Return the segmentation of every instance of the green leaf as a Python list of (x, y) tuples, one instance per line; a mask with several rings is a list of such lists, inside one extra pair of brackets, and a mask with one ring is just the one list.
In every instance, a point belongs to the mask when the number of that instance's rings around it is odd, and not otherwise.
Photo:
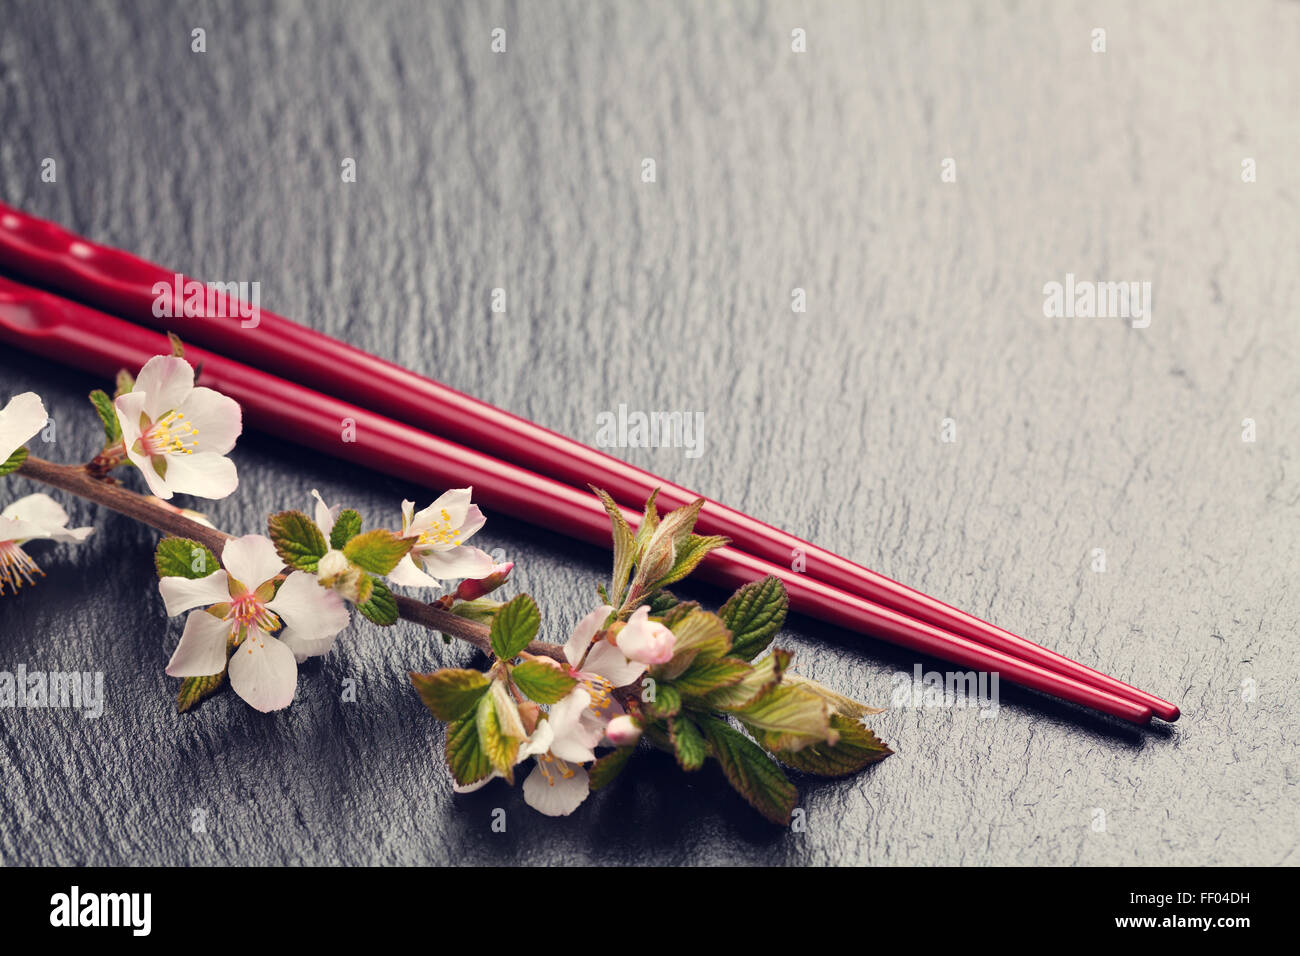
[(496, 704), (491, 694), (485, 694), (480, 700), (476, 708), (476, 721), (480, 745), (485, 756), (493, 768), (503, 774), (509, 783), (513, 784), (513, 770), (520, 743), (519, 739), (508, 735), (503, 731)]
[(399, 617), (396, 601), (389, 588), (383, 581), (367, 578), (372, 588), (368, 597), (356, 605), (358, 611), (374, 624), (381, 626), (390, 626), (396, 623)]
[(491, 647), (498, 658), (504, 661), (512, 661), (531, 642), (539, 630), (541, 619), (537, 605), (529, 595), (521, 594), (502, 606), (492, 620), (490, 635)]
[(19, 447), (9, 456), (7, 460), (0, 464), (0, 477), (7, 475), (19, 469), (27, 459), (29, 450), (25, 447)]
[(692, 534), (677, 547), (675, 559), (670, 572), (653, 583), (653, 587), (662, 587), (678, 582), (692, 573), (701, 562), (710, 552), (726, 545), (729, 539), (723, 536), (700, 536)]
[(826, 700), (831, 708), (832, 712), (842, 714), (849, 717), (856, 718), (882, 713), (883, 709), (870, 707), (838, 693), (814, 681), (796, 674), (790, 673), (785, 676), (785, 681), (805, 688)]
[(383, 576), (389, 574), (410, 551), (416, 542), (416, 538), (402, 538), (387, 529), (376, 529), (369, 532), (352, 537), (342, 549), (343, 553), (350, 561), (373, 575)]
[(178, 335), (170, 331), (166, 333), (169, 340), (172, 352), (172, 356), (180, 358), (184, 358), (184, 346), (182, 341)]
[(466, 619), (481, 622), (490, 622), (504, 603), (485, 597), (467, 601), (460, 601), (453, 604), (450, 612)]
[(598, 496), (611, 520), (613, 541), (613, 567), (611, 583), (611, 598), (608, 603), (615, 607), (621, 605), (631, 571), (637, 556), (634, 534), (617, 504), (607, 492), (594, 486), (590, 486), (593, 492)]
[(97, 389), (89, 393), (89, 398), (101, 420), (104, 426), (106, 446), (112, 445), (122, 439), (122, 432), (113, 401), (103, 390)]
[(182, 713), (188, 710), (204, 699), (217, 691), (225, 681), (226, 673), (224, 668), (219, 674), (195, 677), (187, 677), (182, 680), (177, 696), (177, 711)]
[[(454, 779), (463, 786), (479, 782), (494, 770), (481, 744), (477, 721), (477, 711), (447, 725), (445, 755)], [(481, 700), (490, 701), (489, 696), (485, 695)]]
[(783, 583), (774, 575), (752, 582), (739, 588), (718, 612), (732, 633), (732, 654), (750, 661), (765, 649), (784, 623), (788, 609), (788, 596)]
[(269, 535), (281, 559), (290, 567), (315, 573), (320, 559), (328, 550), (327, 543), (318, 527), (307, 515), (298, 511), (285, 511), (269, 516), (268, 521)]
[(752, 664), (750, 673), (738, 683), (720, 688), (707, 695), (706, 702), (715, 709), (730, 711), (740, 709), (757, 701), (760, 696), (769, 692), (781, 683), (792, 656), (790, 652), (777, 648), (770, 654)]
[(635, 543), (638, 560), (649, 540), (657, 529), (660, 523), (656, 502), (660, 489), (656, 488), (650, 495), (644, 507), (642, 519), (638, 526), (635, 536)]
[(362, 528), (362, 519), (359, 513), (353, 509), (344, 509), (337, 517), (331, 531), (330, 540), (330, 547), (337, 550), (343, 550), (346, 544), (359, 534)]
[(753, 667), (747, 662), (731, 657), (724, 657), (719, 659), (693, 663), (691, 667), (673, 682), (673, 686), (684, 695), (692, 697), (703, 697), (713, 691), (739, 683), (753, 671)]
[(425, 674), (410, 672), (410, 679), (425, 705), (440, 720), (452, 722), (462, 719), (474, 710), (479, 700), (489, 690), (490, 682), (484, 674), (474, 670), (448, 668)]
[(125, 369), (118, 370), (115, 380), (115, 386), (114, 399), (131, 392), (134, 388), (135, 380), (131, 373)]
[(511, 677), (522, 692), (535, 702), (548, 705), (556, 703), (563, 698), (576, 686), (577, 680), (562, 672), (559, 668), (553, 667), (541, 661), (526, 661), (511, 670)]
[(681, 603), (677, 597), (667, 590), (660, 589), (648, 596), (646, 603), (650, 608), (650, 617), (663, 617), (672, 609), (676, 607)]
[(783, 825), (788, 824), (797, 800), (797, 791), (785, 776), (778, 765), (754, 743), (724, 722), (714, 718), (703, 718), (702, 729), (728, 781), (734, 789), (768, 820)]
[(780, 684), (751, 704), (732, 711), (756, 737), (761, 735), (764, 745), (771, 750), (796, 750), (813, 743), (824, 742), (834, 743), (838, 735), (830, 726), (831, 711), (828, 702), (806, 688), (795, 685)]
[(609, 785), (621, 772), (636, 749), (634, 745), (619, 748), (601, 756), (588, 768), (589, 782), (589, 788), (593, 791), (599, 790)]
[(654, 669), (654, 676), (662, 680), (673, 680), (686, 671), (696, 660), (705, 661), (722, 657), (731, 649), (730, 633), (720, 618), (715, 614), (694, 608), (670, 628), (675, 638), (673, 658), (668, 662)]
[(675, 716), (680, 710), (682, 706), (682, 695), (672, 684), (657, 684), (654, 700), (643, 703), (642, 707), (647, 717), (654, 719), (665, 718)]
[(834, 714), (831, 718), (831, 726), (839, 734), (836, 744), (816, 743), (796, 751), (775, 751), (774, 756), (783, 763), (796, 770), (821, 776), (836, 777), (849, 775), (872, 763), (883, 759), (894, 752), (857, 719), (843, 714)]
[(683, 770), (693, 772), (701, 767), (709, 755), (709, 747), (698, 727), (689, 717), (679, 716), (669, 721), (669, 735), (677, 761)]
[(216, 556), (203, 544), (191, 539), (169, 536), (160, 540), (155, 551), (155, 565), (159, 578), (168, 577), (179, 577), (193, 580), (205, 577), (220, 569), (220, 563)]

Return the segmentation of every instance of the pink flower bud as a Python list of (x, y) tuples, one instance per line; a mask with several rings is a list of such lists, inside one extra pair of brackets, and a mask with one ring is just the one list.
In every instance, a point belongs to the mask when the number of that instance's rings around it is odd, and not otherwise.
[(637, 743), (642, 733), (641, 729), (632, 718), (626, 715), (613, 718), (606, 727), (605, 734), (609, 741), (616, 747), (630, 746)]
[(617, 634), (617, 646), (627, 659), (651, 665), (666, 663), (672, 658), (675, 646), (675, 636), (664, 624), (648, 620), (649, 606), (642, 606), (635, 612), (627, 623)]
[(496, 565), (488, 575), (479, 579), (466, 579), (460, 582), (455, 593), (455, 599), (469, 601), (486, 596), (500, 587), (505, 583), (513, 567), (513, 561)]

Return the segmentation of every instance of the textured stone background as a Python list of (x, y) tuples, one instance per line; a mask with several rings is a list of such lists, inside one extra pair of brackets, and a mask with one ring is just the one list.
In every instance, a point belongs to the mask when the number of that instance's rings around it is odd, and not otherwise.
[[(802, 782), (809, 832), (788, 833), (759, 822), (711, 769), (690, 779), (653, 754), (567, 821), (537, 817), (504, 785), (458, 798), (437, 758), (442, 734), (406, 683), (405, 671), (467, 658), (410, 625), (382, 634), (355, 624), (330, 658), (304, 667), (292, 709), (265, 717), (226, 695), (181, 718), (162, 668), (179, 634), (150, 584), (153, 534), (74, 502), (74, 517), (100, 527), (89, 545), (38, 551), (48, 576), (39, 589), (0, 601), (0, 668), (103, 670), (109, 710), (98, 722), (61, 712), (0, 712), (0, 863), (65, 863), (1170, 863), (1297, 863), (1297, 628), (1300, 624), (1297, 288), (1300, 5), (1279, 2), (1098, 4), (814, 3), (0, 3), (0, 193), (6, 201), (200, 278), (260, 280), (264, 305), (591, 443), (601, 409), (703, 411), (705, 454), (629, 449), (620, 454), (1184, 705), (1183, 721), (1145, 731), (1123, 728), (1028, 694), (1007, 692), (994, 721), (967, 711), (889, 711), (872, 723), (898, 754), (856, 779)], [(311, 486), (377, 520), (422, 490), (249, 434), (237, 449), (241, 493), (205, 509), (229, 531), (257, 531), (266, 511), (307, 505)], [(517, 561), (557, 640), (586, 606), (607, 557), (560, 535), (497, 518), (482, 535)], [(782, 636), (807, 674), (881, 705), (913, 656), (800, 618)], [(0, 353), (0, 396), (38, 389), (59, 425), (58, 460), (92, 454), (97, 429), (82, 396), (99, 382), (20, 354)], [(1041, 286), (1071, 271), (1084, 278), (1154, 282), (1154, 322), (1140, 331), (1119, 320), (1044, 319)], [(508, 28), (508, 54), (489, 53), (489, 32)], [(489, 312), (491, 288), (507, 289), (508, 313)], [(340, 182), (341, 158), (357, 158), (359, 182)], [(208, 810), (208, 834), (190, 834), (192, 809)], [(1108, 29), (1108, 53), (1089, 51), (1094, 26)], [(808, 30), (808, 53), (790, 53), (792, 28)], [(808, 313), (791, 313), (791, 288), (807, 289)], [(360, 703), (339, 702), (344, 679), (358, 680)], [(207, 54), (189, 52), (194, 26), (207, 29)], [(640, 182), (641, 158), (657, 159), (658, 182)], [(508, 809), (508, 833), (488, 830), (496, 806)], [(58, 160), (58, 183), (38, 179), (45, 156)], [(940, 183), (942, 158), (956, 158), (958, 182)], [(1258, 183), (1240, 182), (1246, 156), (1258, 160)], [(958, 442), (939, 442), (943, 418), (955, 419)], [(1106, 549), (1107, 573), (1090, 570), (1092, 548)], [(1242, 443), (1244, 417), (1258, 422), (1258, 442)]]

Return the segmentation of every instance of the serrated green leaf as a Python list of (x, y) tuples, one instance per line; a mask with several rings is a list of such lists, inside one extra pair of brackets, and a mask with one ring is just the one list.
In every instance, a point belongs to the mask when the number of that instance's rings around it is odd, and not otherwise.
[(751, 672), (738, 683), (720, 688), (707, 695), (706, 701), (713, 709), (728, 711), (739, 709), (756, 701), (761, 696), (780, 684), (792, 657), (790, 652), (777, 648), (770, 654), (751, 664)]
[(319, 559), (328, 551), (328, 545), (316, 524), (304, 513), (297, 511), (285, 511), (271, 515), (268, 519), (268, 533), (281, 559), (290, 567), (316, 573)]
[(491, 647), (498, 658), (504, 661), (511, 661), (528, 646), (539, 630), (541, 619), (537, 605), (529, 595), (522, 593), (501, 607), (492, 620), (490, 632)]
[(481, 698), (476, 708), (476, 721), (480, 745), (484, 754), (492, 767), (503, 775), (513, 785), (513, 770), (521, 739), (509, 735), (504, 732), (493, 695), (489, 693)]
[(25, 447), (19, 447), (9, 456), (7, 460), (0, 464), (0, 477), (2, 477), (16, 471), (21, 467), (28, 457), (28, 449)]
[(729, 783), (752, 806), (770, 821), (784, 825), (788, 823), (797, 800), (797, 791), (774, 761), (756, 744), (721, 720), (713, 718), (703, 718), (701, 728)]
[[(475, 712), (447, 725), (445, 749), (446, 760), (455, 780), (463, 786), (479, 782), (491, 774), (493, 767), (481, 745), (477, 723), (477, 707)], [(484, 695), (483, 700), (491, 699)]]
[[(650, 616), (664, 618), (667, 613), (681, 603), (678, 598), (669, 591), (661, 589), (649, 595), (645, 603), (650, 607)], [(664, 623), (668, 623), (665, 618)]]
[(726, 545), (729, 539), (723, 536), (701, 536), (691, 534), (676, 549), (675, 558), (671, 570), (651, 586), (660, 588), (673, 584), (683, 579), (693, 572), (706, 556), (710, 552)]
[(647, 500), (643, 510), (643, 517), (637, 528), (634, 541), (638, 560), (643, 552), (645, 546), (658, 528), (660, 521), (656, 503), (660, 489), (656, 488), (652, 492)]
[(621, 772), (634, 752), (635, 746), (628, 746), (619, 748), (601, 756), (588, 768), (589, 786), (590, 790), (597, 791), (609, 785)]
[(778, 760), (796, 770), (821, 776), (836, 777), (849, 775), (872, 763), (883, 759), (894, 752), (856, 718), (837, 713), (831, 716), (831, 725), (838, 735), (838, 739), (834, 744), (816, 743), (795, 751), (773, 751)]
[(159, 578), (168, 577), (179, 577), (193, 580), (205, 577), (220, 569), (220, 563), (216, 556), (203, 544), (191, 539), (169, 536), (160, 540), (156, 548), (155, 557), (155, 565)]
[(685, 696), (694, 697), (703, 697), (713, 691), (739, 683), (751, 674), (753, 667), (747, 662), (731, 657), (725, 657), (714, 660), (697, 661), (680, 676), (674, 680), (672, 685)]
[(592, 490), (601, 501), (611, 521), (613, 544), (613, 565), (609, 603), (617, 608), (621, 604), (637, 554), (634, 534), (617, 504), (608, 493), (591, 485)]
[(129, 393), (133, 390), (135, 382), (134, 378), (130, 372), (125, 369), (118, 370), (115, 380), (115, 386), (114, 399)]
[(766, 648), (784, 623), (788, 609), (788, 597), (784, 584), (775, 575), (753, 582), (739, 588), (718, 612), (731, 631), (733, 643), (732, 654), (750, 661)]
[(669, 721), (669, 736), (676, 759), (683, 770), (694, 772), (700, 768), (709, 755), (709, 746), (700, 731), (699, 727), (689, 717), (679, 716)]
[(828, 702), (806, 688), (782, 683), (747, 706), (732, 711), (755, 736), (762, 735), (764, 744), (769, 750), (797, 750), (814, 743), (825, 742), (834, 743), (838, 735), (830, 726), (831, 711)]
[(207, 697), (216, 692), (224, 684), (226, 673), (224, 669), (220, 673), (213, 675), (183, 678), (177, 696), (177, 709), (179, 713), (185, 712)]
[(521, 691), (529, 698), (538, 703), (548, 705), (556, 703), (565, 697), (576, 686), (577, 681), (558, 668), (549, 665), (541, 661), (525, 661), (511, 670), (512, 678)]
[(103, 390), (97, 389), (89, 393), (89, 398), (101, 420), (104, 428), (106, 446), (112, 445), (122, 439), (122, 432), (113, 401)]
[(350, 561), (373, 575), (383, 576), (389, 574), (410, 551), (416, 542), (415, 538), (403, 538), (386, 529), (377, 529), (352, 537), (342, 549), (343, 553)]
[(344, 509), (337, 517), (331, 531), (330, 540), (330, 548), (342, 551), (347, 543), (360, 534), (362, 527), (362, 517), (355, 509)]
[(396, 623), (399, 617), (396, 600), (385, 582), (367, 578), (371, 585), (371, 591), (368, 598), (361, 602), (356, 604), (357, 610), (373, 623), (380, 626), (390, 626)]
[(730, 633), (718, 615), (694, 608), (670, 628), (675, 638), (673, 658), (668, 662), (653, 669), (653, 675), (662, 680), (673, 680), (682, 674), (696, 661), (706, 661), (725, 656), (731, 647)]
[(448, 668), (425, 674), (410, 672), (410, 679), (425, 705), (438, 719), (449, 722), (457, 721), (474, 711), (480, 698), (489, 690), (490, 682), (486, 675), (474, 670)]
[(657, 719), (671, 717), (680, 712), (682, 705), (682, 695), (672, 684), (657, 684), (655, 693), (654, 700), (643, 703), (642, 707), (647, 716), (652, 719)]

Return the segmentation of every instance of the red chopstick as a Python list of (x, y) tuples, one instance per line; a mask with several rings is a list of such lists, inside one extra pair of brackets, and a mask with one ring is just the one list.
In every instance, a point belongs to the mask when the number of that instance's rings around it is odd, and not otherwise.
[[(240, 402), (246, 424), (278, 437), (429, 487), (474, 485), (476, 499), (487, 507), (568, 536), (608, 547), (608, 519), (595, 497), (570, 486), (274, 376), (203, 349), (187, 346), (187, 359), (202, 367), (203, 382)], [(731, 588), (773, 574), (784, 580), (793, 610), (969, 668), (998, 673), (1008, 681), (1139, 724), (1153, 716), (1149, 707), (903, 615), (728, 546), (711, 553), (699, 569), (705, 578)], [(108, 378), (121, 367), (134, 368), (171, 347), (166, 337), (54, 295), (0, 278), (0, 341)], [(340, 422), (354, 420), (356, 441), (341, 441)], [(635, 526), (640, 514), (623, 508), (628, 521)]]
[[(153, 312), (155, 283), (173, 284), (175, 273), (123, 252), (89, 242), (55, 225), (0, 204), (0, 264), (22, 276), (129, 319), (179, 334), (185, 340), (253, 364), (266, 371), (353, 402), (416, 427), (440, 435), (581, 489), (590, 483), (605, 488), (620, 504), (636, 508), (658, 486), (664, 508), (678, 507), (700, 496), (615, 458), (262, 309), (256, 328), (243, 328), (239, 320), (180, 316), (157, 318)], [(1181, 713), (1175, 705), (957, 609), (833, 553), (711, 500), (702, 508), (697, 526), (701, 533), (727, 535), (737, 549), (783, 567), (797, 550), (804, 555), (803, 575), (1008, 654), (1143, 704), (1164, 720), (1175, 721)], [(239, 315), (219, 292), (212, 303), (226, 315)]]

